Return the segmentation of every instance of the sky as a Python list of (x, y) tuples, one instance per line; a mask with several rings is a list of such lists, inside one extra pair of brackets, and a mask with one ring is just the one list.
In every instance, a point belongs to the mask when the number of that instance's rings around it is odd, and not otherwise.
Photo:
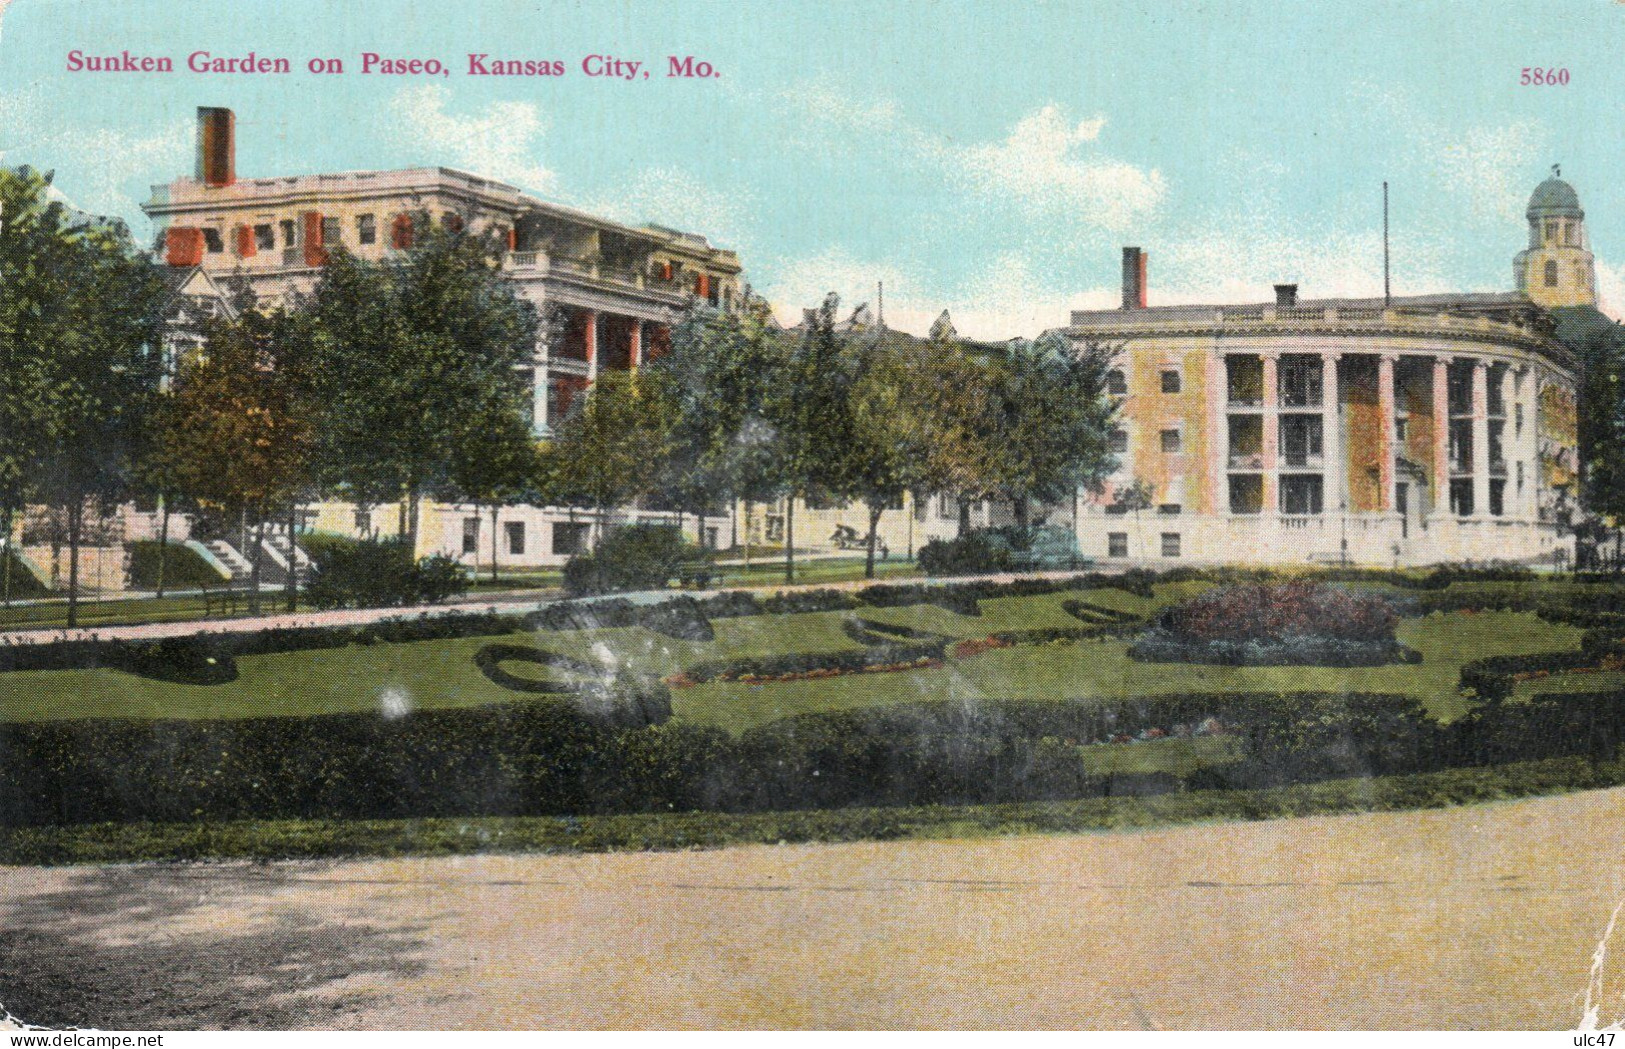
[[(1066, 324), (1068, 311), (1118, 302), (1122, 245), (1150, 252), (1150, 303), (1265, 301), (1274, 282), (1297, 282), (1304, 297), (1382, 293), (1382, 181), (1390, 182), (1394, 292), (1510, 290), (1528, 195), (1556, 162), (1580, 194), (1609, 312), (1625, 304), (1625, 179), (1619, 178), (1625, 117), (1625, 3), (1606, 0), (1337, 3), (1036, 2), (607, 0), (603, 2), (318, 0), (0, 0), (0, 150), (5, 162), (56, 170), (58, 188), (85, 209), (125, 217), (143, 241), (151, 230), (138, 207), (153, 185), (191, 171), (196, 106), (236, 110), (239, 177), (430, 165), (461, 167), (624, 221), (683, 227), (739, 252), (749, 281), (788, 319), (835, 290), (849, 307), (870, 301), (883, 280), (887, 323), (922, 333), (945, 307), (963, 334), (998, 339)], [(190, 53), (289, 58), (290, 75), (197, 74), (185, 69)], [(170, 56), (172, 74), (70, 71), (72, 49), (91, 55)], [(468, 76), (468, 55), (562, 62), (562, 77)], [(449, 75), (361, 73), (362, 53), (444, 62)], [(582, 61), (595, 54), (644, 64), (632, 80), (584, 75)], [(715, 77), (666, 77), (671, 55), (711, 63)], [(1567, 70), (1567, 85), (1520, 85), (1524, 67)], [(307, 60), (341, 58), (344, 74), (310, 74)]]

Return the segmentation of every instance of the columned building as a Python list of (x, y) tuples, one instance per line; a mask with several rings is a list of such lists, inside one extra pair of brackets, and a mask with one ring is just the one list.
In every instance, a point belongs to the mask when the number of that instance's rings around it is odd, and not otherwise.
[[(288, 303), (314, 288), (331, 251), (339, 247), (362, 259), (383, 260), (408, 251), (426, 223), (488, 235), (503, 247), (501, 270), (520, 296), (535, 304), (545, 323), (531, 361), (525, 366), (534, 432), (544, 438), (602, 371), (635, 369), (668, 349), (671, 328), (693, 305), (729, 309), (741, 293), (741, 268), (737, 256), (697, 235), (662, 226), (630, 226), (529, 195), (494, 179), (443, 167), (239, 179), (235, 170), (234, 117), (228, 109), (200, 109), (195, 173), (155, 187), (143, 209), (157, 227), (156, 251), (182, 285), (198, 272), (226, 290), (246, 285), (263, 306)], [(487, 564), (495, 541), (504, 564), (559, 564), (589, 537), (593, 516), (580, 508), (520, 507), (504, 510), (502, 536), (489, 535), (491, 522), (468, 507), (429, 505), (419, 529), (423, 553), (440, 552)], [(373, 510), (326, 503), (313, 519), (316, 528), (342, 532), (389, 533), (397, 519), (392, 507)]]
[(1530, 248), (1519, 256), (1517, 292), (1366, 299), (1299, 300), (1295, 285), (1279, 285), (1273, 304), (1146, 307), (1146, 255), (1125, 248), (1123, 308), (1076, 312), (1063, 333), (1077, 344), (1102, 344), (1117, 350), (1108, 390), (1122, 403), (1113, 443), (1120, 464), (1103, 493), (1087, 498), (1077, 524), (1082, 550), (1104, 560), (1306, 563), (1419, 564), (1472, 560), (1552, 561), (1568, 554), (1556, 517), (1577, 494), (1576, 357), (1557, 337), (1553, 308), (1595, 304), (1595, 281), (1576, 194), (1555, 176), (1537, 189), (1529, 206)]

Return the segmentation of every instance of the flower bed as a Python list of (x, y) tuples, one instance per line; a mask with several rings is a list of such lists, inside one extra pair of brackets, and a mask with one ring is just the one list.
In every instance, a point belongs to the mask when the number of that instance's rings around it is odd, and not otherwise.
[(1246, 666), (1278, 665), (1371, 666), (1400, 662), (1421, 662), (1420, 654), (1398, 643), (1394, 633), (1399, 617), (1391, 602), (1382, 597), (1355, 593), (1302, 581), (1277, 585), (1245, 584), (1214, 590), (1163, 611), (1152, 628), (1129, 649), (1130, 658), (1150, 662), (1186, 662)]

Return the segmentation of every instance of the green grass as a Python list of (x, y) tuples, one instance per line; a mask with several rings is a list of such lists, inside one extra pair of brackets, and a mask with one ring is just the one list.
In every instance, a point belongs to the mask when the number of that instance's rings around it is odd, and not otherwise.
[(1487, 768), (1472, 768), (1406, 776), (1349, 779), (1258, 791), (1214, 791), (1001, 805), (849, 809), (738, 814), (693, 812), (599, 816), (330, 821), (304, 820), (184, 824), (105, 824), (0, 830), (0, 864), (103, 864), (123, 862), (466, 854), (500, 852), (566, 853), (669, 850), (818, 841), (968, 839), (1000, 836), (1136, 830), (1184, 824), (1451, 807), (1625, 784), (1625, 765), (1568, 758)]
[[(642, 628), (525, 634), (242, 657), (238, 681), (214, 686), (181, 686), (108, 670), (0, 674), (0, 720), (42, 720), (93, 717), (222, 717), (297, 715), (376, 709), (385, 693), (400, 693), (420, 708), (464, 707), (513, 700), (518, 695), (486, 680), (471, 663), (474, 651), (492, 641), (536, 645), (593, 663), (663, 677), (696, 663), (798, 652), (841, 652), (859, 647), (840, 628), (848, 613), (827, 612), (715, 620), (713, 643), (679, 641)], [(927, 700), (1104, 697), (1192, 692), (1339, 690), (1415, 694), (1441, 719), (1457, 718), (1471, 705), (1457, 690), (1460, 664), (1483, 656), (1575, 650), (1582, 633), (1577, 627), (1546, 622), (1528, 613), (1437, 614), (1402, 622), (1398, 638), (1423, 654), (1422, 664), (1368, 668), (1252, 667), (1138, 663), (1127, 658), (1128, 640), (1107, 639), (993, 650), (937, 669), (761, 684), (715, 681), (673, 692), (676, 717), (738, 732), (779, 718), (807, 712)], [(1161, 586), (1151, 601), (1113, 589), (987, 600), (981, 616), (962, 616), (932, 605), (860, 610), (865, 617), (969, 639), (1000, 631), (1079, 625), (1060, 606), (1070, 597), (1141, 613), (1197, 593), (1204, 583)], [(1541, 681), (1539, 691), (1606, 686), (1601, 675), (1575, 675)], [(94, 624), (101, 609), (86, 605), (85, 622)], [(158, 604), (174, 610), (184, 599), (170, 599)]]
[(1098, 776), (1166, 773), (1183, 778), (1202, 768), (1223, 766), (1239, 761), (1244, 754), (1241, 740), (1232, 736), (1212, 736), (1188, 739), (1165, 739), (1124, 744), (1099, 744), (1077, 748), (1081, 762), (1089, 774)]

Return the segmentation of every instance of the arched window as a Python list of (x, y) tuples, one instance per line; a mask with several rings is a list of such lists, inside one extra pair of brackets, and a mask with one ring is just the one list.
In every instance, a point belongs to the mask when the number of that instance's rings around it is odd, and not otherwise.
[(1125, 373), (1119, 369), (1112, 369), (1106, 375), (1107, 394), (1117, 396), (1124, 396), (1128, 393)]
[(1546, 287), (1556, 287), (1558, 283), (1558, 263), (1554, 260), (1549, 260), (1545, 262), (1544, 273), (1544, 282)]

